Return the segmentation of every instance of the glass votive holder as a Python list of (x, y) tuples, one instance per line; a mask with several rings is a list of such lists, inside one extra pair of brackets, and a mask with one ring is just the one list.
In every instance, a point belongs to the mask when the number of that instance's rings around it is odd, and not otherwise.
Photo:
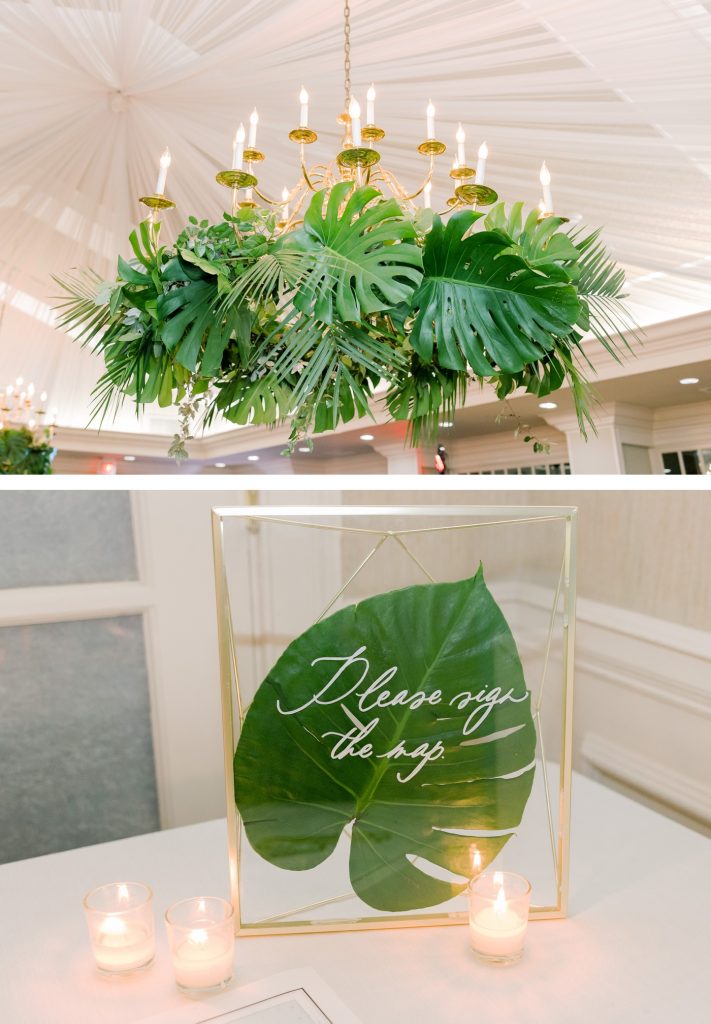
[(189, 994), (201, 994), (222, 989), (232, 980), (234, 952), (233, 906), (224, 899), (213, 897), (200, 897), (180, 901), (169, 908), (165, 915), (165, 920), (174, 967), (176, 982), (179, 989)]
[(522, 957), (528, 922), (528, 917), (531, 893), (530, 883), (523, 876), (510, 872), (497, 871), (481, 874), (469, 883), (469, 924), (471, 947), (480, 960), (494, 964), (513, 964)]
[(93, 953), (99, 971), (106, 974), (125, 974), (146, 967), (153, 961), (155, 953), (155, 935), (151, 888), (143, 883), (123, 882), (103, 885), (88, 892), (83, 901)]

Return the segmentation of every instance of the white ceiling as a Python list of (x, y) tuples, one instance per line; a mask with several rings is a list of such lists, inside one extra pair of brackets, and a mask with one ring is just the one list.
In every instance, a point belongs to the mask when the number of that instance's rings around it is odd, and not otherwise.
[[(85, 263), (110, 276), (132, 224), (139, 218), (138, 196), (154, 189), (159, 154), (167, 144), (174, 155), (166, 189), (179, 206), (163, 225), (169, 237), (187, 214), (219, 217), (225, 195), (213, 178), (230, 160), (232, 135), (256, 103), (260, 116), (258, 143), (268, 156), (259, 178), (272, 195), (295, 178), (297, 151), (285, 135), (298, 122), (298, 92), (303, 82), (311, 94), (310, 122), (321, 134), (313, 155), (323, 160), (334, 153), (340, 137), (334, 120), (343, 105), (341, 4), (312, 0), (0, 0), (0, 111), (2, 115), (0, 289), (5, 309), (0, 329), (0, 385), (20, 373), (48, 389), (65, 425), (86, 426), (88, 394), (100, 371), (95, 358), (52, 328), (52, 273)], [(545, 157), (552, 172), (556, 209), (604, 227), (607, 242), (629, 273), (632, 308), (641, 324), (650, 324), (711, 308), (711, 2), (707, 0), (352, 0), (353, 89), (362, 101), (370, 80), (377, 86), (377, 120), (388, 133), (380, 148), (385, 160), (408, 185), (424, 170), (415, 148), (424, 135), (424, 108), (430, 96), (437, 107), (438, 135), (451, 145), (457, 121), (465, 124), (472, 153), (483, 138), (489, 145), (488, 179), (504, 199), (538, 200), (537, 168)], [(171, 430), (172, 413), (150, 413), (141, 429)], [(445, 156), (434, 195), (435, 207), (448, 195)], [(122, 429), (140, 428), (127, 410)]]

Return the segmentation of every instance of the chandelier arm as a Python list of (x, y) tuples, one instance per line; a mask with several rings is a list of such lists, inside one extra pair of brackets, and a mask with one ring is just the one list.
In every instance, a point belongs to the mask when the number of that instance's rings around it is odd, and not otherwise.
[(427, 186), (432, 181), (434, 169), (434, 157), (431, 156), (429, 169), (427, 175), (419, 188), (411, 194), (407, 194), (405, 190), (393, 173), (384, 168), (382, 170), (391, 187), (402, 200), (409, 201), (416, 199), (422, 194)]

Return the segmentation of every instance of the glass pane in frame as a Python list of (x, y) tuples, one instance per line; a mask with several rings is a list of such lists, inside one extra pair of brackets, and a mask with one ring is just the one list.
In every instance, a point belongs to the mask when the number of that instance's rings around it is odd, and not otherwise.
[[(481, 564), (489, 590), (507, 620), (521, 660), (536, 731), (534, 782), (520, 824), (491, 866), (524, 874), (533, 884), (532, 919), (566, 916), (571, 759), (575, 575), (575, 508), (566, 507), (430, 506), (412, 507), (259, 507), (215, 509), (213, 518), (223, 706), (231, 878), (237, 933), (256, 934), (465, 923), (466, 893), (437, 906), (401, 913), (378, 912), (356, 896), (348, 876), (349, 835), (346, 829), (333, 853), (315, 869), (286, 871), (259, 857), (247, 840), (234, 800), (233, 761), (242, 723), (259, 685), (289, 644), (318, 620), (370, 597), (418, 584), (471, 579)], [(454, 880), (446, 869), (419, 862), (433, 877)], [(417, 636), (402, 636), (402, 644), (417, 644)], [(269, 758), (265, 752), (264, 772), (269, 772)]]

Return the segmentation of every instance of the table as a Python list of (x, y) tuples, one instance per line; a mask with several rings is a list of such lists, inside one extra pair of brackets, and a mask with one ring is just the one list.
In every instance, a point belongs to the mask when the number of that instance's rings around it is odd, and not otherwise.
[[(469, 951), (466, 928), (447, 927), (344, 934), (248, 938), (237, 942), (236, 985), (292, 968), (313, 966), (365, 1024), (444, 1024), (477, 1021), (481, 1024), (669, 1024), (670, 1020), (708, 1021), (711, 991), (711, 841), (587, 778), (576, 776), (573, 801), (571, 915), (567, 920), (531, 923), (525, 960), (511, 968), (493, 968), (477, 962)], [(105, 979), (94, 972), (81, 905), (82, 894), (94, 885), (124, 877), (146, 880), (154, 887), (157, 915), (176, 899), (201, 893), (228, 895), (225, 822), (215, 821), (0, 866), (0, 1021), (4, 1024), (130, 1024), (186, 1004), (174, 986), (163, 925), (157, 919), (157, 960), (149, 971), (122, 979)]]

